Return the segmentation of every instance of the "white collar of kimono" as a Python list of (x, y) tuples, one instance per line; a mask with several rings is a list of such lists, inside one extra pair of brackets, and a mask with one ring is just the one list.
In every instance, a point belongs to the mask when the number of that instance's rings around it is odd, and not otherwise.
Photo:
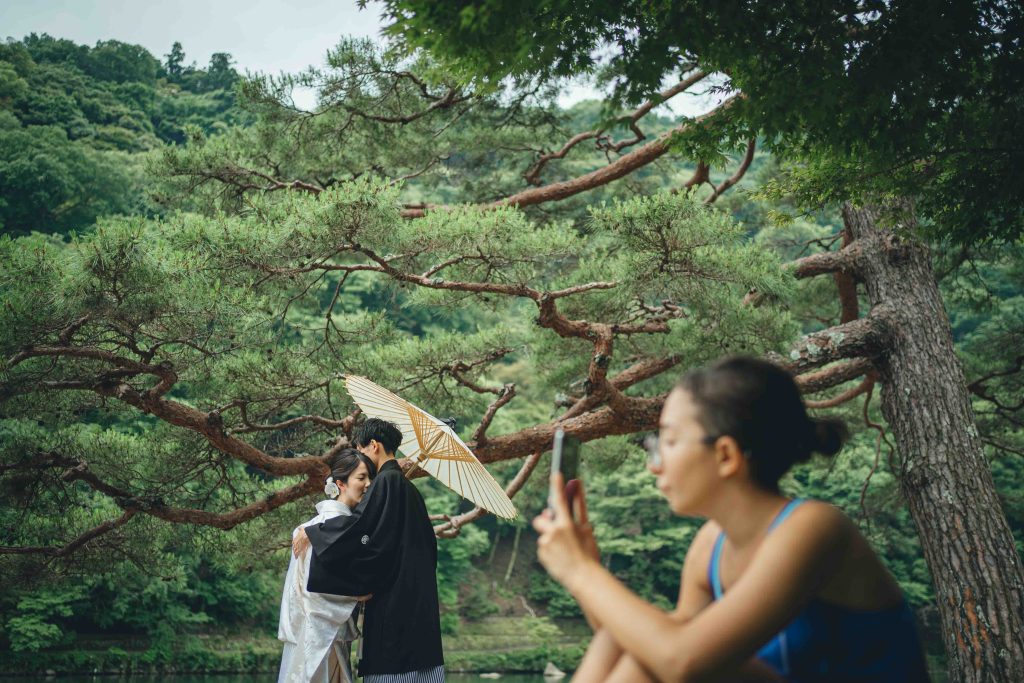
[(332, 512), (343, 514), (351, 514), (351, 509), (345, 504), (337, 500), (328, 499), (316, 503), (316, 508), (318, 513), (321, 514)]

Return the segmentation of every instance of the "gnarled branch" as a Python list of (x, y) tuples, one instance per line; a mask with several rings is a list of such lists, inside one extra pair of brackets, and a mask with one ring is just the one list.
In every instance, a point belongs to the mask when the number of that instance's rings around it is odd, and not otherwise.
[(799, 375), (795, 378), (798, 386), (803, 393), (817, 393), (864, 375), (874, 369), (870, 358), (855, 358), (820, 370)]
[(886, 310), (878, 306), (870, 316), (832, 327), (822, 331), (805, 336), (793, 348), (787, 360), (781, 362), (795, 373), (802, 373), (842, 359), (851, 358), (875, 358), (881, 351), (887, 336)]
[[(656, 106), (681, 93), (705, 78), (708, 74), (698, 71), (659, 93), (658, 96), (639, 106), (634, 111), (619, 120), (628, 121), (635, 134), (635, 138), (617, 143), (609, 143), (609, 148), (617, 152), (629, 145), (636, 144), (644, 139), (643, 133), (636, 127), (636, 123)], [(586, 140), (598, 138), (607, 130), (603, 127), (575, 135), (556, 152), (552, 152), (541, 155), (529, 169), (522, 175), (529, 185), (541, 186), (540, 173), (549, 161), (564, 158), (573, 147)]]
[(509, 403), (514, 397), (516, 393), (516, 389), (514, 384), (509, 383), (504, 385), (501, 389), (497, 399), (489, 405), (477, 428), (474, 432), (472, 439), (476, 444), (481, 445), (486, 442), (486, 432), (494, 418), (498, 410)]
[(436, 110), (446, 109), (471, 99), (472, 95), (463, 95), (459, 89), (454, 87), (450, 87), (441, 97), (427, 96), (434, 100), (431, 104), (422, 109), (407, 115), (396, 115), (392, 116), (372, 113), (347, 105), (338, 105), (350, 114), (366, 119), (388, 124), (407, 124), (417, 120)]
[(704, 200), (704, 204), (709, 205), (715, 202), (720, 196), (726, 192), (743, 178), (748, 170), (753, 160), (756, 149), (756, 139), (751, 139), (748, 143), (745, 154), (739, 166), (732, 176), (727, 179), (715, 188), (710, 196)]
[[(670, 150), (671, 140), (674, 136), (686, 131), (690, 126), (703, 123), (728, 110), (739, 96), (735, 96), (728, 99), (711, 111), (668, 131), (649, 143), (619, 158), (615, 161), (599, 169), (568, 180), (524, 190), (487, 205), (491, 207), (512, 206), (522, 207), (536, 205), (552, 201), (559, 201), (606, 184), (625, 176), (661, 157)], [(424, 216), (431, 206), (424, 208), (406, 208), (400, 214), (407, 218), (418, 218)]]
[(339, 420), (317, 415), (307, 415), (299, 416), (271, 424), (255, 424), (250, 421), (247, 410), (248, 403), (243, 401), (231, 403), (239, 408), (241, 419), (243, 426), (231, 429), (230, 433), (234, 434), (249, 433), (260, 431), (276, 431), (309, 422), (333, 429), (339, 429), (344, 432), (350, 432), (355, 420), (355, 416), (349, 415)]
[(820, 400), (808, 400), (805, 402), (808, 409), (815, 410), (833, 408), (848, 402), (861, 395), (871, 390), (876, 380), (876, 373), (870, 373), (856, 386), (832, 398)]
[(838, 251), (825, 251), (801, 258), (784, 265), (797, 279), (805, 279), (819, 275), (839, 272), (853, 274), (857, 274), (864, 255), (862, 245), (855, 241)]
[(64, 557), (76, 551), (98, 537), (110, 532), (126, 523), (135, 515), (136, 511), (128, 509), (118, 518), (104, 522), (85, 532), (66, 544), (58, 547), (48, 546), (0, 546), (0, 554), (15, 554), (20, 555), (31, 554), (46, 555), (52, 557)]

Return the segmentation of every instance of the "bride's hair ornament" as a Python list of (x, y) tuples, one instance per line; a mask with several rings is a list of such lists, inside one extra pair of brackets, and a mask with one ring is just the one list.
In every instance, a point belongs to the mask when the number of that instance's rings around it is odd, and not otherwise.
[(332, 499), (337, 498), (341, 492), (339, 487), (332, 476), (327, 476), (324, 491), (325, 495)]

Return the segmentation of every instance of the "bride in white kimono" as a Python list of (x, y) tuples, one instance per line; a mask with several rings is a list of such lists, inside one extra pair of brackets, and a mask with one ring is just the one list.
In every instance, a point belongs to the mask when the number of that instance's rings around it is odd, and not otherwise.
[[(350, 667), (351, 643), (360, 636), (356, 626), (359, 603), (366, 598), (338, 596), (307, 591), (306, 587), (311, 557), (308, 552), (297, 558), (291, 555), (283, 590), (278, 635), (284, 646), (278, 683), (352, 683), (354, 679)], [(331, 462), (331, 475), (327, 480), (325, 492), (330, 498), (316, 504), (318, 514), (295, 529), (293, 535), (301, 528), (341, 515), (348, 515), (362, 498), (376, 471), (375, 464), (355, 449), (344, 449)]]

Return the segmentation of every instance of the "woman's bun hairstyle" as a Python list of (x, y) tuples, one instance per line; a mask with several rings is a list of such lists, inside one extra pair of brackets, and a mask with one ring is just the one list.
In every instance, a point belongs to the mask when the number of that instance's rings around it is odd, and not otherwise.
[(699, 409), (698, 420), (709, 437), (730, 436), (740, 445), (748, 459), (752, 476), (759, 485), (773, 491), (778, 490), (778, 481), (794, 464), (808, 461), (814, 452), (830, 456), (839, 452), (848, 437), (846, 425), (838, 418), (813, 419), (808, 416), (805, 405), (792, 375), (782, 367), (754, 357), (735, 356), (722, 359), (708, 366), (689, 372), (682, 377), (676, 387), (688, 393)]
[(849, 437), (849, 430), (845, 422), (837, 418), (812, 418), (812, 451), (830, 457), (838, 454)]

